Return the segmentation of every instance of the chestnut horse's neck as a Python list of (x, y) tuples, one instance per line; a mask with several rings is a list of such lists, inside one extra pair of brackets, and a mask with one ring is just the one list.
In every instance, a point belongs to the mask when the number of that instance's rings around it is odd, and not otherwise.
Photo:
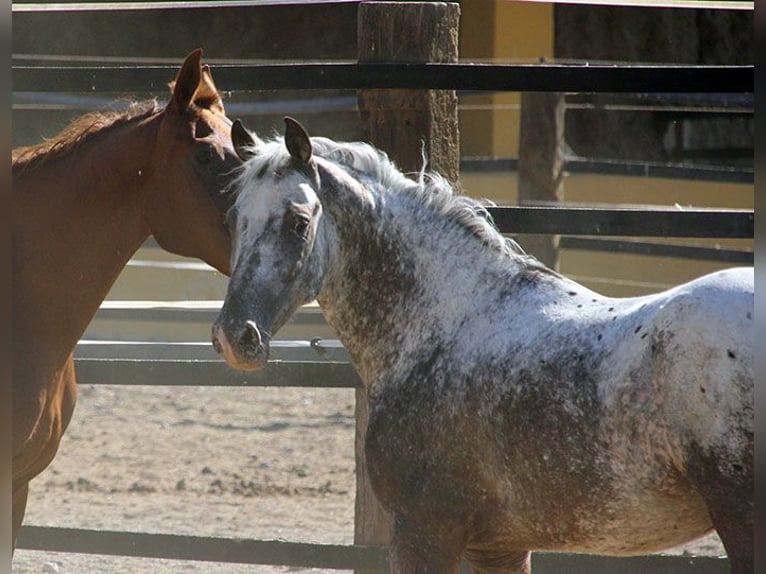
[(52, 353), (52, 362), (63, 360), (72, 350), (126, 263), (150, 233), (144, 214), (146, 189), (142, 182), (152, 168), (152, 153), (160, 123), (161, 114), (106, 128), (69, 152), (19, 170), (13, 181), (14, 226), (13, 231), (14, 251), (13, 255), (14, 343), (23, 354), (26, 345)]

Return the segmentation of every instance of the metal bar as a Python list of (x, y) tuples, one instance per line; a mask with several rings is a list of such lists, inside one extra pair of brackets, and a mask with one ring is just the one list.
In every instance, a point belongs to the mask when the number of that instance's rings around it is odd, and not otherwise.
[(565, 572), (569, 574), (609, 574), (613, 573), (626, 574), (728, 574), (730, 570), (729, 560), (725, 557), (662, 555), (653, 555), (622, 557), (614, 556), (601, 556), (580, 554), (532, 553), (532, 571), (536, 574), (549, 574)]
[[(180, 535), (110, 531), (26, 525), (21, 529), (17, 549), (183, 560), (351, 570), (356, 568), (386, 570), (388, 566), (388, 547), (382, 546), (338, 545)], [(535, 574), (549, 574), (563, 572), (570, 574), (605, 574), (613, 572), (624, 574), (723, 574), (729, 572), (729, 560), (724, 557), (661, 555), (622, 557), (536, 552), (531, 556)]]
[[(88, 340), (80, 340), (74, 351), (76, 359), (176, 360), (193, 361), (198, 360), (221, 361), (210, 341), (188, 342), (120, 341)], [(350, 359), (340, 340), (316, 338), (311, 340), (272, 340), (270, 344), (270, 359), (277, 361), (299, 362), (303, 361), (342, 362), (349, 363)], [(196, 313), (190, 309), (189, 314)]]
[[(202, 309), (197, 309), (191, 314), (188, 309), (179, 309), (161, 308), (157, 309), (105, 308), (100, 308), (94, 319), (104, 320), (133, 321), (153, 321), (157, 320), (186, 322), (187, 321), (213, 323), (218, 315), (218, 311)], [(290, 321), (289, 326), (321, 326), (326, 324), (323, 316), (319, 313), (296, 313)]]
[(560, 238), (559, 248), (566, 249), (596, 251), (676, 258), (683, 258), (692, 260), (711, 261), (735, 264), (754, 265), (754, 251), (749, 251), (703, 247), (699, 246), (664, 244), (634, 241), (625, 241), (564, 236)]
[(169, 386), (272, 387), (351, 388), (360, 388), (362, 383), (353, 366), (346, 362), (289, 361), (271, 360), (264, 368), (253, 371), (236, 371), (221, 360), (166, 360), (77, 358), (75, 363), (78, 382), (84, 384), (104, 384), (138, 386), (145, 385)]
[[(95, 319), (106, 320), (157, 321), (155, 320), (186, 322), (187, 321), (213, 323), (220, 311), (223, 301), (215, 300), (193, 302), (149, 301), (112, 301), (103, 301), (95, 316)], [(324, 317), (318, 307), (302, 307), (293, 316), (287, 325), (292, 326), (322, 326), (326, 324)]]
[[(754, 168), (740, 166), (734, 167), (707, 165), (691, 166), (687, 165), (644, 162), (566, 158), (566, 173), (577, 174), (613, 175), (632, 177), (645, 177), (666, 179), (723, 182), (750, 184), (754, 183)], [(474, 173), (488, 173), (506, 171), (514, 172), (518, 170), (516, 158), (465, 157), (461, 159), (460, 168), (461, 172)]]
[(741, 238), (754, 238), (754, 215), (752, 210), (653, 210), (631, 209), (522, 207), (490, 207), (489, 211), (501, 232), (513, 234), (520, 233), (549, 233), (565, 235), (577, 235), (655, 237)]
[[(502, 233), (551, 233), (565, 235), (656, 237), (739, 238), (754, 238), (754, 212), (750, 210), (722, 209), (657, 209), (577, 207), (541, 207), (493, 206), (487, 209)], [(307, 314), (296, 319), (300, 323), (312, 324), (316, 320), (316, 314)]]
[[(555, 64), (499, 65), (472, 63), (417, 64), (393, 63), (290, 63), (255, 65), (216, 65), (215, 71), (216, 82), (231, 92), (285, 89), (435, 89), (485, 91), (541, 91), (622, 93), (627, 92), (720, 93), (754, 92), (754, 66), (608, 65), (561, 65)], [(172, 66), (103, 67), (42, 67), (14, 66), (12, 70), (12, 91), (33, 92), (97, 92), (166, 93), (168, 80), (178, 71)]]
[(754, 172), (753, 168), (738, 167), (734, 168), (717, 166), (692, 166), (661, 164), (645, 162), (625, 162), (604, 160), (568, 159), (566, 163), (566, 171), (572, 173), (611, 175), (702, 181), (711, 181), (750, 184), (754, 183)]
[(387, 568), (387, 547), (304, 543), (275, 540), (254, 540), (231, 538), (214, 538), (184, 535), (93, 530), (74, 528), (44, 527), (27, 525), (22, 528), (19, 536), (18, 549), (122, 556), (214, 562), (271, 565), (348, 570), (356, 568)]

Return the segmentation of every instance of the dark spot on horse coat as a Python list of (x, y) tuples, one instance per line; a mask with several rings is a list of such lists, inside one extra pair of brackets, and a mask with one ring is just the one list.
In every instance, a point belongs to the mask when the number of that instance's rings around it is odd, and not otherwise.
[(734, 359), (736, 359), (736, 355), (734, 351), (730, 350), (727, 350), (727, 354), (729, 358)]

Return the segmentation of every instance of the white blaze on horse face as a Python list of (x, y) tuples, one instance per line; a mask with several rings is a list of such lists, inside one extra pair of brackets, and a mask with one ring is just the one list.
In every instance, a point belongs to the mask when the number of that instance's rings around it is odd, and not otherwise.
[[(262, 178), (254, 177), (242, 183), (242, 189), (236, 202), (237, 218), (232, 257), (233, 270), (240, 258), (240, 253), (247, 255), (264, 235), (272, 221), (284, 222), (285, 212), (291, 204), (298, 207), (302, 213), (313, 214), (321, 212), (316, 207), (319, 202), (317, 195), (302, 175), (292, 173), (287, 177), (271, 176)], [(312, 228), (316, 226), (316, 216), (311, 221)]]

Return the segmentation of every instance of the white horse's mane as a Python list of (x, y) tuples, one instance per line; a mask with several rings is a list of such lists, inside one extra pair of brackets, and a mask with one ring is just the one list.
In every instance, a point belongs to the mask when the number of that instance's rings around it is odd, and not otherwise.
[[(522, 248), (512, 239), (504, 237), (497, 229), (486, 207), (495, 205), (491, 201), (480, 200), (456, 193), (454, 187), (447, 179), (436, 173), (426, 171), (427, 164), (425, 160), (416, 180), (412, 180), (399, 170), (384, 152), (364, 142), (338, 142), (324, 137), (311, 137), (313, 154), (339, 165), (354, 177), (376, 186), (378, 191), (385, 196), (406, 194), (461, 227), (480, 240), (488, 247), (508, 255), (526, 255)], [(278, 136), (270, 140), (259, 142), (254, 150), (255, 154), (245, 165), (235, 185), (240, 189), (244, 189), (244, 183), (260, 177), (268, 170), (277, 170), (288, 163), (290, 159), (282, 137)]]

